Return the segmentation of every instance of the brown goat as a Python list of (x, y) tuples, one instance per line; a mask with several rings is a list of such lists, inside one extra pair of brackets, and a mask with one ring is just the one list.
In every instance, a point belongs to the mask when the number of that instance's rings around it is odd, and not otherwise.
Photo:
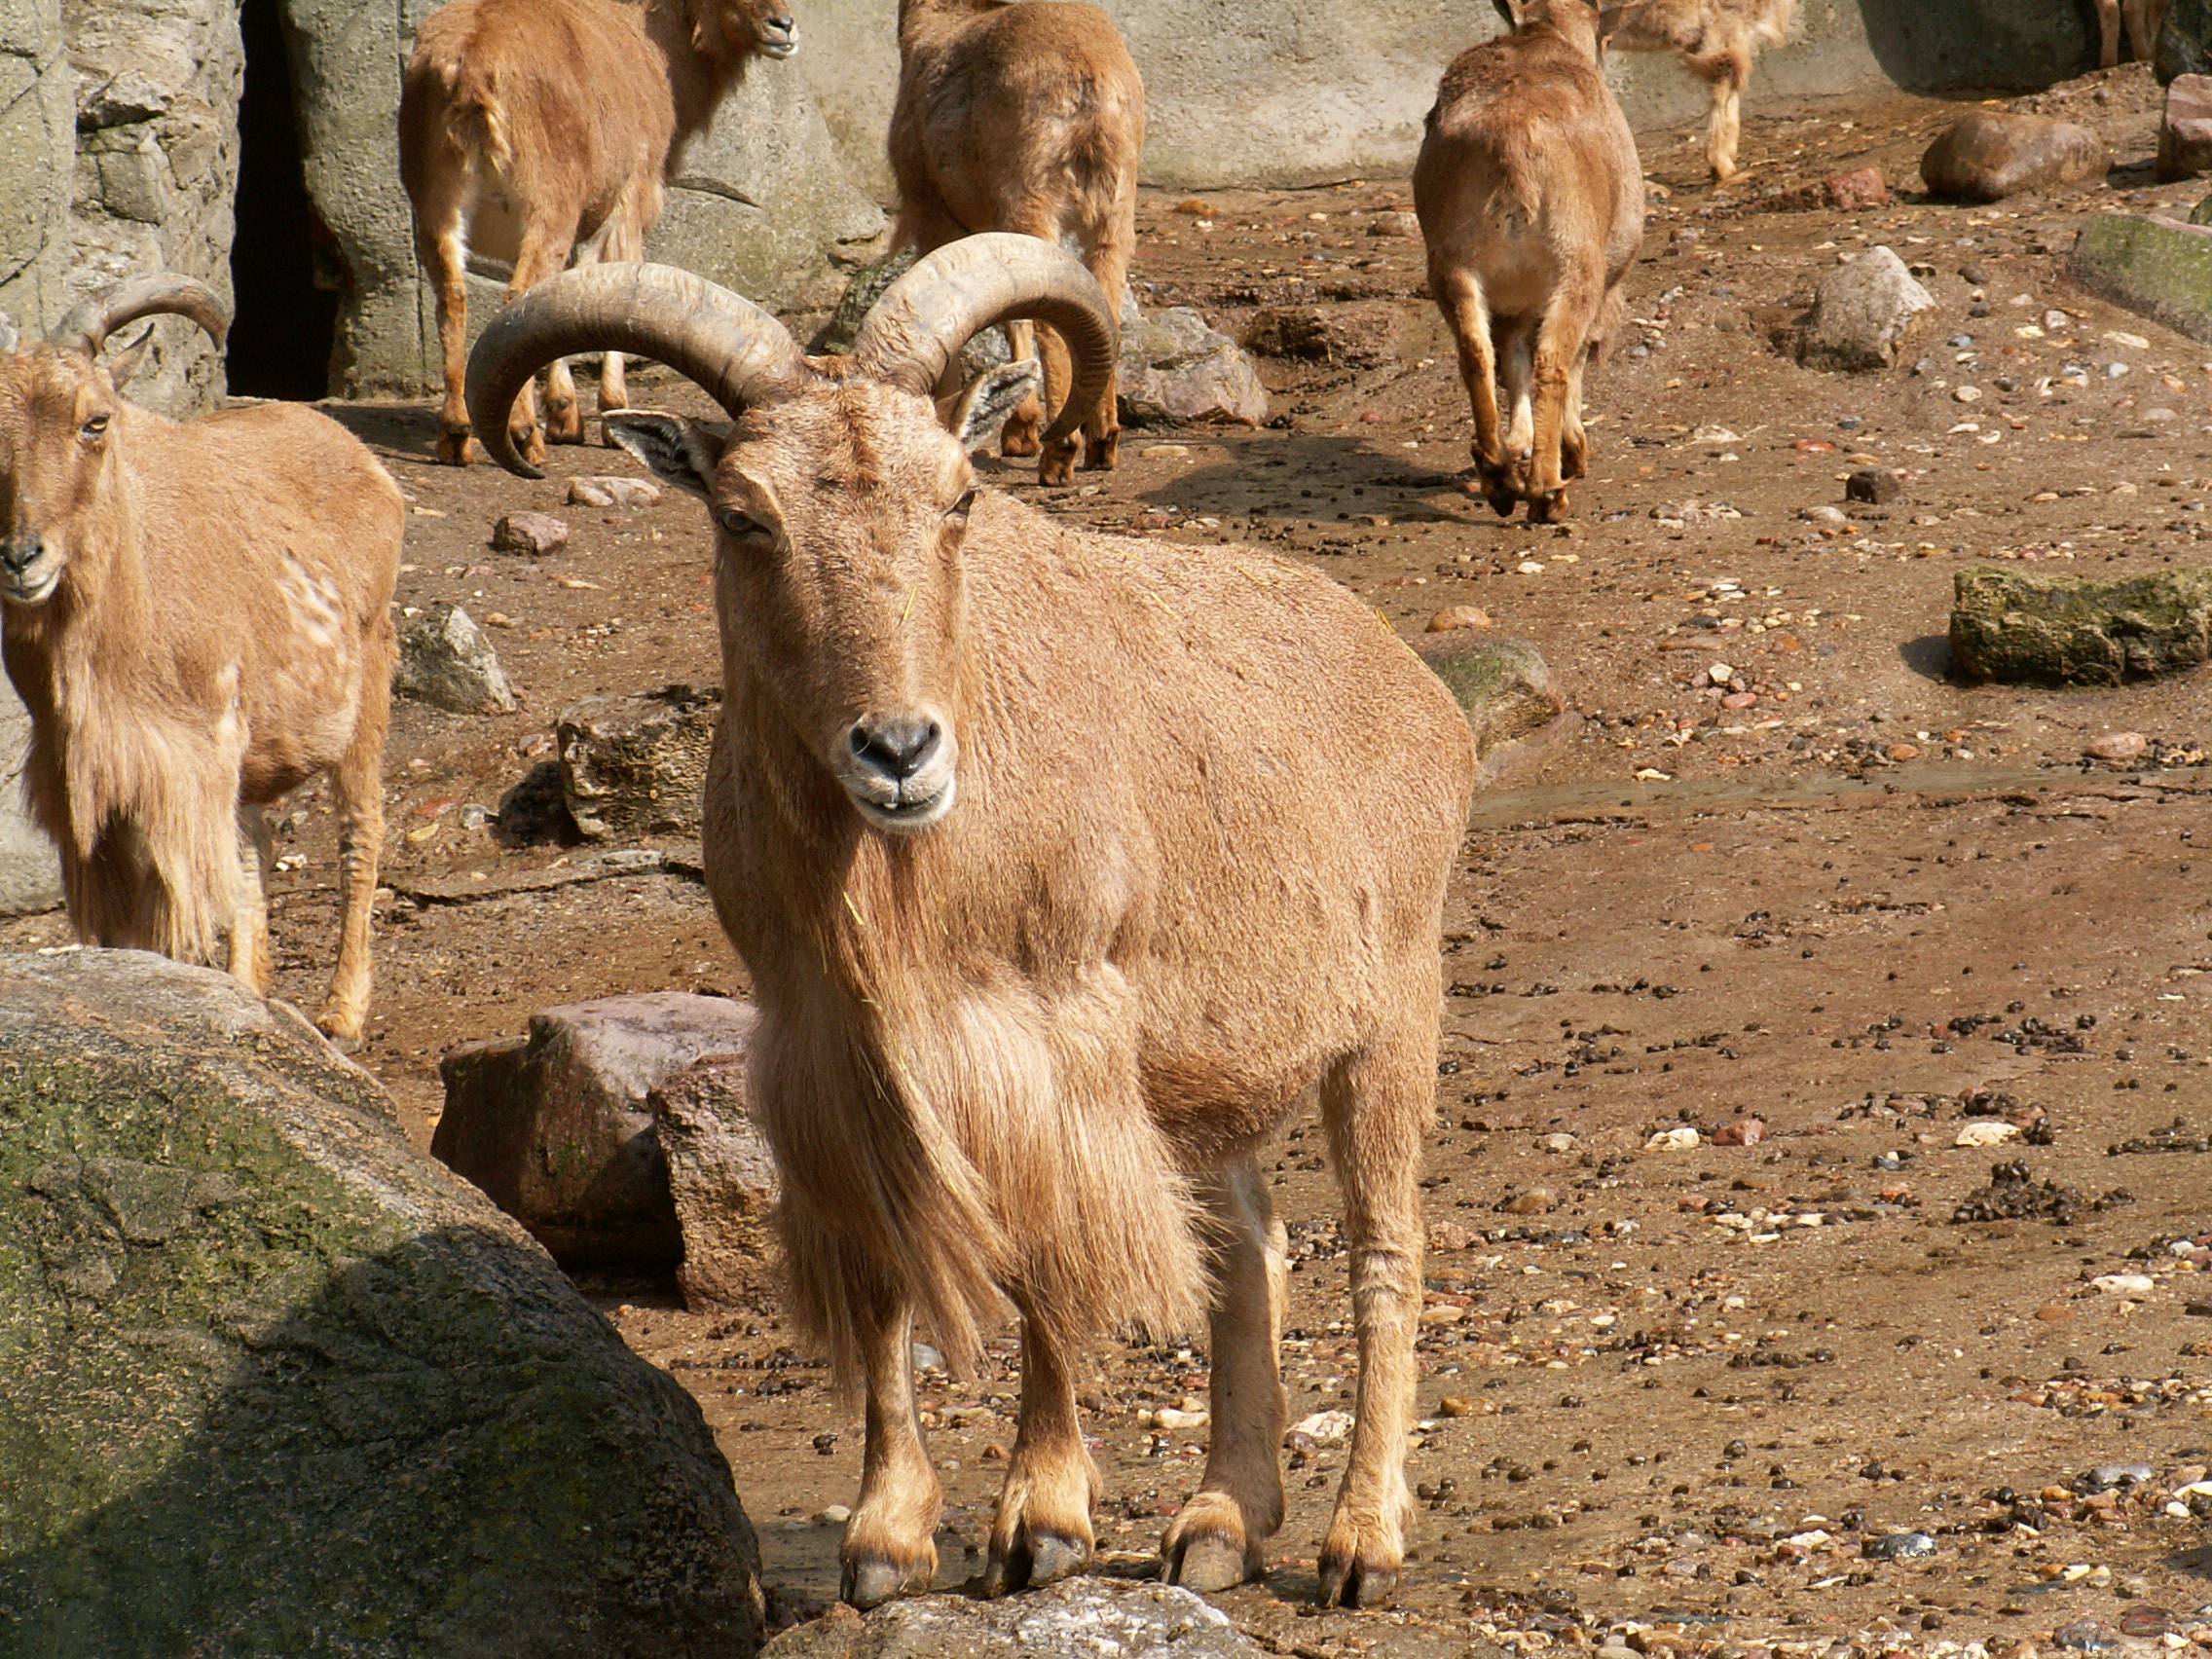
[[(1621, 50), (1673, 53), (1711, 88), (1712, 105), (1708, 121), (1706, 155), (1714, 181), (1724, 183), (1735, 175), (1741, 129), (1741, 101), (1759, 49), (1782, 44), (1794, 18), (1797, 0), (1629, 0), (1610, 45)], [(1515, 20), (1507, 0), (1493, 0), (1509, 24)]]
[[(751, 1094), (783, 1177), (779, 1221), (795, 1316), (866, 1389), (864, 1480), (843, 1546), (845, 1599), (866, 1605), (931, 1584), (940, 1492), (914, 1416), (909, 1333), (920, 1311), (955, 1366), (971, 1365), (1004, 1294), (1021, 1314), (1021, 1419), (988, 1547), (993, 1594), (1061, 1577), (1088, 1558), (1097, 1476), (1082, 1441), (1073, 1385), (1084, 1344), (1123, 1321), (1178, 1329), (1213, 1297), (1212, 1447), (1200, 1487), (1166, 1531), (1167, 1576), (1208, 1590), (1255, 1575), (1283, 1514), (1278, 1335), (1285, 1252), (1255, 1152), (1316, 1088), (1344, 1190), (1359, 1368), (1354, 1437), (1318, 1573), (1324, 1602), (1373, 1603), (1396, 1582), (1411, 1507), (1401, 1466), (1413, 1394), (1423, 1235), (1417, 1172), (1434, 1102), (1443, 894), (1475, 780), (1471, 736), (1451, 696), (1362, 603), (1313, 571), (1242, 549), (1161, 545), (1084, 532), (985, 490), (927, 397), (973, 333), (1022, 315), (1054, 328), (1073, 353), (1074, 391), (1047, 441), (1078, 422), (1114, 363), (1114, 314), (1100, 284), (1056, 245), (991, 234), (930, 254), (883, 296), (847, 358), (807, 359), (772, 315), (692, 276), (659, 267), (575, 271), (498, 317), (471, 357), (469, 406), (489, 434), (540, 361), (590, 343), (645, 353), (693, 378), (728, 411), (735, 427), (619, 416), (616, 439), (711, 503), (725, 697), (705, 791), (709, 888), (758, 999)], [(979, 382), (955, 417), (964, 438), (984, 429), (977, 406), (1026, 392), (1036, 368), (1019, 361)]]
[[(1133, 248), (1137, 182), (1146, 130), (1143, 82), (1113, 20), (1098, 7), (1052, 0), (900, 0), (901, 75), (888, 138), (889, 159), (901, 200), (892, 243), (923, 254), (973, 232), (1018, 232), (1055, 242), (1070, 237), (1116, 308), (1121, 306)], [(1065, 389), (1066, 354), (1047, 334), (1042, 397), (1027, 398), (1007, 421), (1000, 444), (1007, 457), (1038, 455), (1046, 412)], [(1120, 427), (1111, 372), (1083, 422), (1085, 465), (1107, 470), (1116, 466)], [(1041, 449), (1040, 477), (1047, 485), (1070, 482), (1077, 449), (1072, 436)], [(1016, 357), (1034, 354), (1036, 338), (1026, 320), (1012, 329)]]
[(206, 961), (227, 930), (231, 973), (266, 996), (271, 970), (262, 878), (268, 844), (261, 808), (318, 774), (328, 774), (342, 821), (342, 931), (337, 965), (319, 1023), (338, 1039), (359, 1037), (371, 989), (370, 910), (383, 833), (380, 773), (395, 647), (390, 609), (406, 512), (398, 488), (359, 442), (328, 418), (298, 405), (265, 404), (176, 424), (118, 397), (144, 341), (104, 367), (97, 352), (111, 331), (142, 316), (172, 312), (201, 325), (221, 345), (228, 323), (215, 294), (186, 277), (155, 276), (129, 280), (74, 310), (42, 346), (0, 358), (0, 657), (32, 718), (24, 783), (29, 812), (58, 848), (70, 919), (81, 940)]
[[(1586, 472), (1589, 445), (1581, 417), (1582, 372), (1618, 328), (1624, 310), (1619, 287), (1641, 245), (1644, 212), (1642, 177), (1632, 133), (1601, 71), (1604, 17), (1590, 0), (1536, 0), (1510, 34), (1464, 51), (1447, 69), (1428, 119), (1412, 184), (1426, 245), (1429, 286), (1454, 334), (1474, 421), (1473, 458), (1488, 500), (1501, 516), (1526, 499), (1531, 519), (1550, 520), (1567, 512), (1567, 482)], [(1497, 388), (1506, 389), (1511, 420), (1501, 424)]]
[(2100, 66), (2109, 70), (2119, 63), (2122, 20), (2128, 45), (2137, 62), (2152, 62), (2170, 0), (2095, 0), (2100, 33)]
[[(467, 331), (466, 261), (470, 251), (512, 262), (508, 301), (564, 268), (571, 260), (636, 260), (661, 210), (663, 187), (690, 139), (707, 127), (755, 55), (786, 59), (797, 50), (796, 26), (778, 0), (458, 0), (424, 19), (405, 72), (399, 109), (400, 172), (414, 211), (419, 259), (433, 276), (446, 387), (437, 455), (461, 465), (471, 456), (463, 386)], [(584, 426), (570, 370), (558, 360), (547, 376), (547, 417), (554, 441), (580, 442)], [(532, 393), (517, 405), (515, 439), (527, 455), (541, 461), (545, 442)], [(600, 367), (601, 413), (628, 407), (622, 358), (609, 352)]]

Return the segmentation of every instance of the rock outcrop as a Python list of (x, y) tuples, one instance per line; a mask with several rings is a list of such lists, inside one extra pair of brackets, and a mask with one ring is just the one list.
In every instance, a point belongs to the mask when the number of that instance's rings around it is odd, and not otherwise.
[(754, 1537), (696, 1405), (668, 1376), (637, 1360), (519, 1227), (407, 1143), (381, 1089), (288, 1010), (257, 1001), (228, 977), (130, 951), (0, 958), (0, 1649), (22, 1654), (292, 1656), (749, 1655), (759, 1642), (761, 1601)]

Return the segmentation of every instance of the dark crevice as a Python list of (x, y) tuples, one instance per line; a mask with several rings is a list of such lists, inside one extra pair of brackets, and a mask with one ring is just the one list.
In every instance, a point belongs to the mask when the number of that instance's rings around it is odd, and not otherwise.
[(245, 0), (239, 13), (246, 61), (240, 113), (239, 214), (231, 263), (237, 313), (228, 350), (228, 384), (232, 394), (313, 400), (327, 395), (339, 300), (335, 280), (339, 250), (316, 213), (305, 186), (295, 101), (279, 0)]

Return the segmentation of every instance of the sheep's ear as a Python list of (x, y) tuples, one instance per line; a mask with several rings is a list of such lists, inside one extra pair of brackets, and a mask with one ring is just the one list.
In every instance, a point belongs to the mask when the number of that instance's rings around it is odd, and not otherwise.
[(105, 365), (113, 385), (120, 391), (143, 364), (153, 336), (154, 328), (150, 324), (136, 340), (107, 359)]
[(989, 445), (1008, 416), (1026, 396), (1042, 390), (1042, 369), (1036, 358), (1021, 358), (993, 368), (972, 382), (962, 392), (940, 403), (940, 418), (969, 453)]
[(711, 498), (712, 483), (729, 435), (727, 427), (647, 411), (625, 411), (608, 414), (602, 422), (607, 440), (645, 462), (655, 475), (677, 488), (705, 499)]
[(1493, 4), (1509, 30), (1517, 32), (1523, 25), (1528, 6), (1528, 0), (1493, 0)]

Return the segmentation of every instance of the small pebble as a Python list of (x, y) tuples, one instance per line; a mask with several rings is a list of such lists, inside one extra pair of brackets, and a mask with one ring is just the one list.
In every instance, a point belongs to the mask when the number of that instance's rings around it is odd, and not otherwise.
[(1904, 499), (1905, 492), (1902, 480), (1897, 472), (1888, 468), (1870, 467), (1852, 472), (1846, 481), (1846, 499), (1875, 504), (1890, 504)]
[(1881, 1535), (1865, 1542), (1863, 1552), (1867, 1559), (1881, 1561), (1910, 1560), (1931, 1557), (1936, 1553), (1936, 1542), (1933, 1535), (1925, 1531), (1911, 1530)]
[(494, 550), (539, 556), (551, 555), (566, 545), (570, 537), (570, 528), (565, 522), (551, 515), (531, 511), (509, 513), (497, 522), (490, 542)]
[(2120, 1644), (2119, 1635), (2110, 1625), (2092, 1618), (2083, 1618), (2054, 1630), (2051, 1640), (2055, 1646), (2077, 1651), (2099, 1652), (2117, 1648)]
[(2140, 759), (2148, 751), (2148, 740), (2144, 733), (2129, 731), (2103, 734), (2090, 740), (2085, 746), (2085, 753), (2092, 758), (2116, 764), (2124, 764)]

